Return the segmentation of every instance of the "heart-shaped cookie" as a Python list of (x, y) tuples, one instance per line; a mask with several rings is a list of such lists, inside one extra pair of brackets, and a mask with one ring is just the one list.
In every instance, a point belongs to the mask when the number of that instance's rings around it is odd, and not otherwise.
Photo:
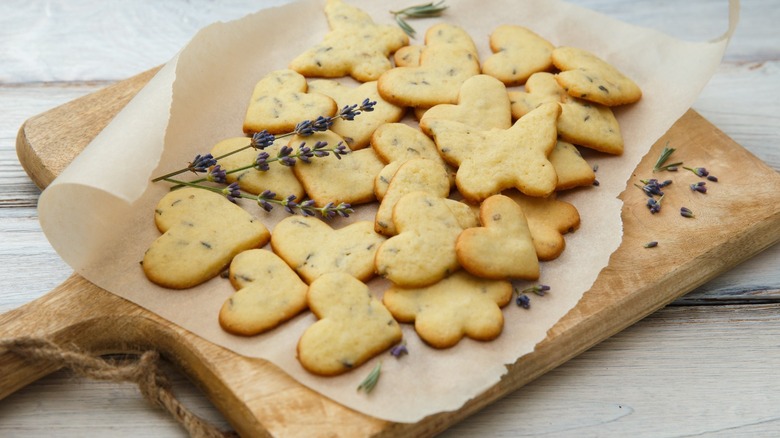
[(417, 191), (424, 191), (437, 197), (446, 198), (450, 191), (450, 184), (445, 167), (436, 161), (420, 158), (416, 158), (404, 162), (394, 174), (375, 216), (375, 231), (386, 236), (396, 235), (397, 230), (393, 220), (393, 211), (397, 201), (406, 194)]
[(467, 271), (479, 277), (494, 279), (519, 279), (534, 280), (539, 278), (539, 264), (528, 223), (521, 207), (509, 197), (502, 195), (494, 195), (485, 200), (480, 207), (480, 221), (482, 226), (464, 230), (459, 236), (456, 243), (456, 252), (459, 263)]
[(218, 275), (230, 262), (235, 255), (245, 250), (263, 246), (268, 242), (270, 235), (266, 227), (242, 208), (232, 203), (220, 194), (198, 188), (185, 188), (167, 193), (155, 207), (155, 223), (162, 235), (154, 241), (144, 255), (142, 263), (143, 271), (152, 282), (164, 287), (179, 289), (193, 287)]
[(392, 217), (398, 234), (388, 239), (380, 245), (375, 257), (377, 272), (399, 286), (406, 287), (422, 287), (436, 282), (460, 268), (455, 252), (456, 239), (463, 229), (458, 219), (449, 206), (446, 199), (426, 192), (419, 191), (406, 194), (398, 200), (394, 208)]
[(457, 103), (458, 95), (461, 86), (466, 79), (480, 73), (479, 61), (476, 55), (469, 50), (455, 45), (443, 44), (428, 46), (422, 51), (419, 66), (397, 67), (382, 74), (378, 81), (378, 89), (381, 96), (386, 100), (400, 106), (429, 107), (442, 103)]
[(219, 323), (224, 330), (237, 335), (249, 336), (261, 333), (271, 329), (295, 316), (307, 308), (306, 294), (308, 287), (288, 265), (271, 251), (260, 249), (253, 249), (238, 254), (230, 264), (229, 279), (238, 291), (225, 301), (219, 313)]
[(455, 170), (445, 163), (438, 151), (434, 142), (420, 130), (403, 123), (388, 123), (378, 127), (371, 137), (371, 146), (381, 160), (387, 164), (375, 179), (374, 190), (377, 199), (382, 199), (394, 174), (405, 161), (415, 158), (424, 158), (438, 162), (446, 168), (450, 182), (450, 187), (454, 185)]
[(321, 275), (331, 272), (344, 272), (364, 282), (374, 275), (374, 257), (378, 247), (386, 238), (374, 232), (372, 222), (360, 221), (335, 230), (321, 220), (313, 217), (291, 216), (282, 220), (274, 227), (271, 242), (273, 250), (309, 284)]
[(555, 47), (549, 42), (529, 29), (521, 26), (513, 25), (502, 25), (495, 29), (490, 36), (490, 46), (493, 54), (486, 59), (483, 66), (483, 73), (490, 75), (498, 79), (508, 86), (521, 85), (535, 72), (546, 71), (553, 67), (551, 54)]
[(304, 77), (295, 71), (289, 70), (276, 70), (266, 75), (256, 84), (249, 103), (243, 125), (243, 131), (248, 134), (266, 130), (274, 135), (293, 131), (298, 123), (304, 120), (314, 120), (320, 116), (329, 117), (335, 115), (338, 110), (336, 102), (331, 98), (322, 94), (312, 93), (307, 93), (308, 86)]
[(587, 50), (573, 47), (558, 47), (552, 53), (552, 62), (561, 72), (556, 75), (556, 79), (569, 95), (608, 106), (614, 106), (632, 103), (637, 101), (641, 98), (642, 92), (638, 85), (612, 65)]
[(461, 47), (470, 51), (476, 55), (478, 52), (471, 36), (462, 28), (456, 25), (448, 23), (439, 23), (432, 26), (426, 31), (424, 39), (425, 45), (411, 45), (400, 48), (394, 55), (394, 60), (397, 67), (414, 66), (419, 66), (422, 52), (426, 47), (438, 44), (447, 44)]
[(328, 376), (337, 375), (358, 367), (369, 359), (398, 343), (402, 337), (401, 329), (390, 313), (379, 300), (374, 298), (366, 285), (346, 273), (329, 273), (320, 277), (310, 285), (307, 296), (309, 307), (319, 320), (304, 331), (297, 345), (298, 360), (304, 368), (315, 374)]

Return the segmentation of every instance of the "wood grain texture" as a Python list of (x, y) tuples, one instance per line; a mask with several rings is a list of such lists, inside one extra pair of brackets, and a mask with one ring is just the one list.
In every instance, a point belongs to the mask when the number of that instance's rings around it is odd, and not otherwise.
[[(448, 430), (443, 436), (673, 436), (711, 433), (726, 436), (775, 436), (780, 433), (778, 391), (760, 364), (780, 364), (776, 342), (777, 309), (751, 303), (780, 300), (780, 246), (776, 245), (660, 311)], [(104, 2), (108, 6), (96, 8), (92, 2), (51, 3), (45, 14), (31, 2), (2, 2), (0, 18), (0, 48), (12, 47), (12, 51), (0, 50), (0, 199), (0, 251), (4, 280), (0, 285), (0, 314), (45, 294), (71, 273), (48, 245), (37, 224), (35, 208), (38, 192), (15, 158), (14, 143), (20, 124), (36, 114), (166, 61), (184, 41), (176, 39), (234, 11), (237, 15), (261, 7), (265, 2), (232, 2), (228, 4), (198, 0), (190, 2)], [(744, 0), (742, 22), (726, 54), (725, 62), (693, 108), (775, 169), (780, 168), (780, 108), (777, 101), (766, 97), (780, 94), (780, 46), (774, 44), (780, 11), (771, 1)], [(156, 409), (146, 406), (133, 386), (81, 380), (59, 371), (0, 402), (0, 436), (51, 436), (53, 428), (59, 436), (183, 436), (181, 430)], [(635, 2), (630, 6), (610, 0), (581, 0), (581, 4), (636, 24), (659, 27), (681, 38), (706, 39), (723, 29), (719, 24), (706, 26), (724, 15), (720, 2)], [(227, 423), (183, 376), (176, 376), (177, 391), (201, 413), (223, 425)], [(717, 305), (724, 302), (740, 304), (736, 306)], [(18, 54), (17, 63), (7, 61)], [(136, 51), (121, 47), (143, 47)], [(630, 407), (630, 415), (620, 409)]]

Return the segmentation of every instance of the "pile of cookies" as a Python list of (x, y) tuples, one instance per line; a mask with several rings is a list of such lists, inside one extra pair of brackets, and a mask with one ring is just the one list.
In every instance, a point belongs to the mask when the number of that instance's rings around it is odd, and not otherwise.
[[(251, 167), (227, 175), (243, 192), (258, 194), (268, 191), (321, 205), (342, 203), (374, 205), (374, 221), (357, 221), (337, 229), (313, 216), (289, 216), (274, 226), (272, 233), (259, 219), (217, 193), (196, 188), (175, 189), (161, 199), (154, 214), (161, 235), (148, 249), (141, 266), (150, 280), (165, 287), (181, 289), (204, 283), (229, 267), (229, 278), (236, 290), (218, 313), (222, 329), (243, 337), (263, 333), (309, 309), (319, 319), (303, 333), (296, 350), (302, 367), (317, 375), (337, 375), (354, 368), (402, 341), (401, 323), (413, 323), (418, 336), (435, 349), (451, 347), (465, 337), (486, 341), (499, 337), (503, 327), (502, 307), (512, 300), (514, 279), (537, 281), (544, 267), (539, 263), (557, 258), (565, 248), (564, 234), (579, 227), (579, 214), (573, 205), (555, 199), (558, 191), (594, 185), (594, 169), (581, 157), (578, 146), (613, 155), (622, 154), (623, 140), (611, 107), (638, 101), (642, 91), (619, 71), (589, 52), (571, 47), (557, 47), (525, 27), (501, 25), (489, 36), (492, 53), (481, 62), (475, 43), (464, 29), (444, 22), (428, 28), (423, 45), (411, 45), (401, 28), (376, 24), (365, 12), (340, 0), (326, 0), (325, 12), (331, 29), (319, 43), (290, 61), (289, 68), (268, 73), (256, 84), (242, 128), (248, 136), (264, 130), (276, 135), (294, 130), (298, 122), (336, 114), (341, 107), (368, 99), (377, 104), (354, 121), (338, 120), (328, 130), (304, 137), (279, 138), (264, 151), (273, 155), (281, 148), (320, 142), (345, 143), (352, 151), (338, 159), (318, 159), (292, 166), (272, 166), (266, 171)], [(248, 149), (219, 160), (219, 166), (228, 171), (253, 163), (258, 152)], [(235, 137), (214, 145), (214, 157), (246, 145), (248, 137)], [(391, 282), (379, 301), (365, 283), (377, 275)], [(347, 76), (359, 82), (355, 85), (333, 79)], [(403, 119), (408, 112), (417, 120)]]

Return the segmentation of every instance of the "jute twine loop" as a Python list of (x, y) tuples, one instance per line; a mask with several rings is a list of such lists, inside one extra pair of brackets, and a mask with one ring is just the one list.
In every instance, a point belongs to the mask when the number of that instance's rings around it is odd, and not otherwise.
[(180, 423), (191, 436), (197, 438), (215, 438), (236, 437), (235, 432), (224, 432), (197, 416), (184, 406), (173, 394), (170, 381), (159, 366), (160, 357), (157, 351), (145, 351), (134, 361), (123, 361), (107, 360), (88, 354), (77, 349), (67, 349), (45, 338), (21, 337), (16, 339), (0, 340), (0, 348), (4, 348), (28, 360), (43, 361), (69, 369), (81, 376), (98, 380), (135, 383), (149, 402), (166, 410), (176, 421)]

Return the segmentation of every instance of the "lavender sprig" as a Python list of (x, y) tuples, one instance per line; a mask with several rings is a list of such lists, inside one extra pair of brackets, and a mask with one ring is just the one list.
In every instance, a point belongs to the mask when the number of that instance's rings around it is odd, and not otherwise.
[(404, 18), (415, 18), (438, 17), (449, 7), (444, 5), (444, 0), (442, 0), (436, 3), (429, 3), (412, 6), (396, 11), (389, 11), (394, 17), (396, 22), (407, 35), (414, 38), (416, 33), (415, 29), (406, 22)]
[(314, 200), (306, 200), (300, 203), (296, 202), (297, 197), (294, 195), (290, 195), (281, 200), (276, 198), (276, 193), (266, 190), (258, 196), (244, 195), (243, 197), (256, 200), (259, 206), (269, 213), (273, 208), (273, 204), (283, 206), (286, 211), (291, 214), (296, 214), (296, 210), (304, 216), (314, 216), (318, 213), (323, 219), (331, 219), (338, 216), (346, 218), (353, 214), (354, 210), (349, 203), (343, 203), (336, 204), (331, 202), (322, 207), (316, 207)]
[[(241, 147), (214, 158), (211, 154), (202, 155), (198, 154), (187, 167), (152, 179), (152, 183), (162, 181), (191, 170), (196, 173), (204, 173), (221, 159), (250, 148), (263, 150), (272, 145), (276, 140), (294, 135), (307, 136), (311, 135), (315, 132), (327, 131), (337, 119), (344, 119), (350, 121), (362, 113), (373, 111), (377, 102), (366, 98), (359, 104), (347, 105), (334, 116), (319, 116), (314, 121), (309, 120), (300, 122), (293, 131), (278, 135), (271, 134), (266, 130), (254, 133), (246, 146)], [(238, 169), (233, 169), (227, 173), (239, 171)], [(196, 180), (200, 182), (205, 180)]]
[(254, 165), (235, 169), (231, 171), (238, 171), (253, 167), (258, 170), (262, 171), (266, 171), (270, 169), (269, 163), (277, 161), (281, 164), (290, 167), (295, 166), (296, 159), (310, 164), (312, 158), (329, 156), (331, 152), (337, 159), (341, 159), (341, 156), (346, 155), (351, 152), (343, 142), (339, 142), (337, 146), (333, 148), (326, 149), (327, 142), (319, 141), (309, 148), (304, 141), (299, 145), (297, 153), (293, 153), (294, 149), (288, 146), (282, 146), (276, 156), (272, 158), (267, 152), (261, 152), (257, 157)]
[(295, 214), (299, 213), (305, 216), (314, 216), (318, 214), (325, 219), (331, 219), (338, 216), (346, 218), (355, 212), (350, 203), (343, 202), (336, 204), (331, 202), (322, 207), (317, 207), (313, 200), (306, 200), (302, 202), (297, 202), (297, 196), (292, 194), (283, 199), (276, 199), (277, 194), (267, 189), (258, 196), (241, 192), (238, 182), (235, 182), (223, 188), (200, 184), (194, 182), (178, 180), (171, 178), (167, 178), (166, 181), (180, 185), (207, 190), (223, 195), (229, 200), (235, 203), (239, 198), (254, 200), (260, 207), (269, 212), (273, 209), (275, 205), (283, 206), (286, 211), (291, 214)]
[[(311, 158), (328, 156), (332, 153), (339, 160), (342, 156), (350, 153), (350, 149), (341, 141), (335, 148), (325, 148), (328, 142), (319, 141), (310, 149), (304, 141), (299, 145), (298, 152), (293, 153), (294, 149), (288, 146), (282, 146), (276, 156), (272, 158), (266, 151), (262, 151), (258, 154), (254, 163), (229, 170), (230, 171), (218, 171), (223, 181), (216, 181), (217, 176), (213, 174), (217, 164), (207, 177), (189, 181), (192, 183), (198, 183), (206, 181), (223, 182), (226, 175), (235, 173), (254, 168), (260, 171), (269, 171), (271, 166), (267, 163), (278, 162), (283, 165), (290, 167), (294, 166), (297, 159), (307, 163), (311, 163)], [(174, 182), (168, 175), (160, 178), (169, 182)], [(180, 181), (177, 186), (173, 186), (172, 189), (180, 188), (181, 184)]]

